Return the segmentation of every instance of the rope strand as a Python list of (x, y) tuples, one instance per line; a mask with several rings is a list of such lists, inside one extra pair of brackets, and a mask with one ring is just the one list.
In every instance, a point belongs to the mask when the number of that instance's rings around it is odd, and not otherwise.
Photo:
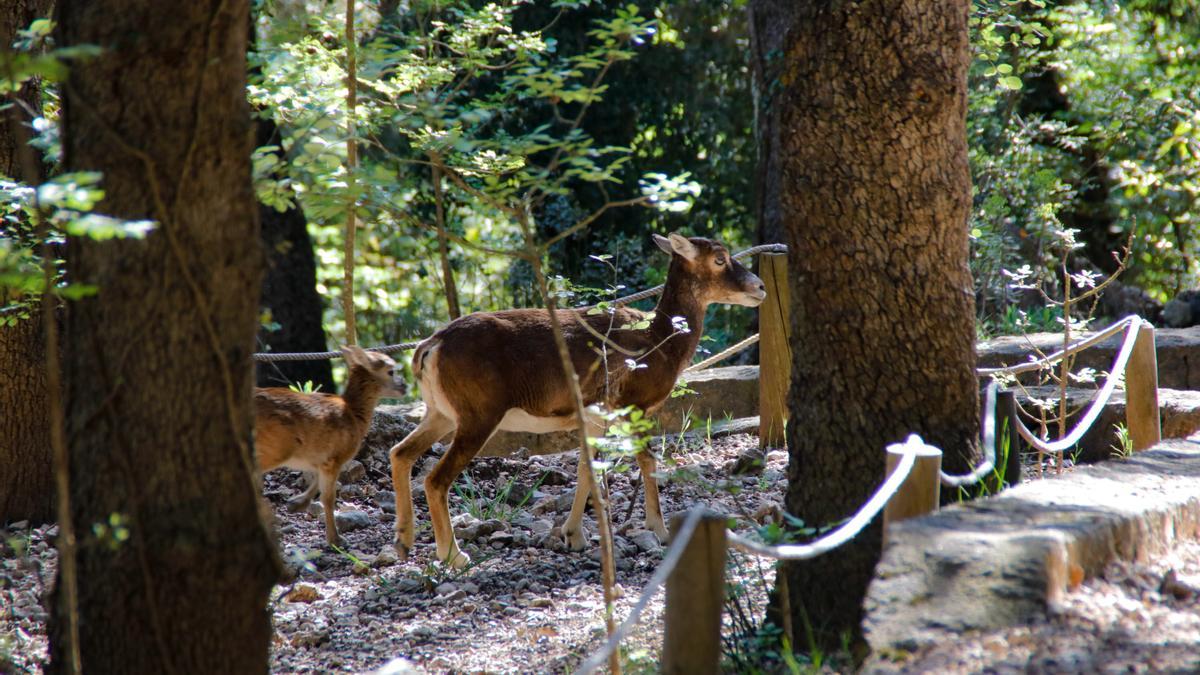
[[(341, 351), (329, 351), (325, 352), (303, 353), (266, 352), (253, 354), (253, 360), (257, 362), (268, 362), (322, 360), (341, 358)], [(787, 247), (783, 244), (766, 244), (753, 247), (734, 254), (733, 258), (737, 259), (760, 253), (770, 253), (777, 254), (786, 253)], [(611, 304), (622, 305), (648, 298), (661, 293), (663, 289), (662, 285), (611, 301)], [(418, 340), (385, 346), (368, 348), (367, 351), (373, 351), (388, 354), (413, 349), (422, 342), (425, 338)]]

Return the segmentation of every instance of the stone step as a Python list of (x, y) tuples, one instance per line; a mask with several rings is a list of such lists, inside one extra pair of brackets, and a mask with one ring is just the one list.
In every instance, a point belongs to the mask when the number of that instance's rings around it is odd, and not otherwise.
[[(557, 432), (545, 434), (518, 433), (500, 431), (496, 434), (481, 451), (480, 456), (508, 456), (523, 450), (530, 455), (553, 454), (578, 450), (577, 432)], [(422, 403), (408, 405), (380, 406), (377, 410), (370, 429), (363, 447), (373, 453), (385, 453), (418, 423), (425, 411)], [(704, 439), (721, 438), (738, 434), (758, 434), (759, 416), (741, 418), (723, 419), (710, 423), (698, 424), (682, 432), (683, 436), (690, 439)], [(677, 431), (667, 436), (678, 436), (681, 432)]]
[[(1111, 458), (1115, 451), (1117, 425), (1125, 423), (1125, 391), (1117, 389), (1094, 425), (1086, 432), (1078, 445), (1079, 451), (1075, 461), (1082, 463), (1094, 463)], [(1189, 437), (1200, 430), (1200, 391), (1191, 391), (1159, 388), (1160, 423), (1163, 439), (1180, 439)], [(1058, 392), (1057, 387), (1039, 386), (1016, 391), (1018, 399), (1024, 409), (1036, 415), (1036, 408), (1030, 404), (1030, 397), (1046, 400), (1057, 400)], [(1067, 397), (1071, 409), (1076, 410), (1090, 403), (1096, 394), (1094, 390), (1068, 388)], [(1068, 429), (1072, 427), (1081, 412), (1071, 417)], [(1033, 431), (1038, 431), (1026, 418), (1025, 423)], [(1031, 448), (1025, 447), (1025, 452), (1031, 452)]]
[(865, 600), (864, 633), (874, 655), (862, 669), (869, 674), (899, 672), (904, 655), (930, 643), (952, 641), (963, 632), (1026, 624), (1042, 617), (1072, 587), (1087, 577), (1098, 575), (1112, 560), (1144, 561), (1171, 548), (1178, 540), (1200, 538), (1200, 442), (1172, 439), (1129, 458), (1078, 468), (1059, 477), (1025, 483), (993, 497), (947, 507), (934, 514), (893, 524)]
[(689, 416), (694, 420), (694, 425), (706, 423), (710, 419), (714, 421), (758, 416), (759, 410), (759, 391), (758, 366), (714, 367), (694, 373), (685, 373), (681, 379), (689, 393), (667, 400), (657, 416), (662, 433), (678, 433)]
[[(687, 393), (667, 401), (656, 417), (659, 424), (656, 433), (675, 434), (684, 429), (686, 420), (691, 419), (690, 429), (731, 419), (745, 420), (759, 413), (758, 365), (713, 368), (683, 376)], [(1200, 408), (1195, 396), (1184, 390), (1200, 390), (1200, 327), (1182, 329), (1158, 329), (1156, 333), (1160, 387), (1164, 438), (1184, 437), (1199, 428)], [(1048, 354), (1061, 346), (1061, 336), (1054, 334), (1034, 334), (1027, 336), (998, 338), (980, 343), (978, 349), (979, 366), (994, 367), (1025, 362), (1034, 347)], [(532, 454), (549, 454), (577, 448), (574, 432), (531, 434), (500, 432), (486, 445), (482, 454), (489, 456), (506, 455), (524, 447)], [(394, 443), (403, 437), (403, 431), (420, 419), (422, 407), (418, 406), (379, 406), (367, 444)], [(1095, 461), (1108, 456), (1115, 424), (1124, 418), (1123, 396), (1118, 392), (1117, 399), (1108, 406), (1100, 422), (1084, 439), (1081, 461)], [(1076, 368), (1091, 367), (1103, 372), (1110, 368), (1122, 337), (1116, 336), (1080, 354)], [(1071, 393), (1072, 400), (1084, 400), (1085, 394)], [(753, 429), (743, 426), (744, 432), (753, 433)]]
[[(1182, 329), (1156, 328), (1156, 345), (1159, 386), (1179, 390), (1200, 390), (1200, 326)], [(1000, 367), (1028, 362), (1035, 348), (1046, 354), (1062, 349), (1062, 334), (1039, 333), (1025, 336), (1007, 336), (979, 343), (977, 353), (979, 367)], [(1105, 373), (1110, 369), (1123, 340), (1123, 335), (1119, 334), (1077, 355), (1076, 369), (1090, 367)], [(1084, 338), (1086, 333), (1072, 341)]]
[[(669, 399), (656, 417), (659, 426), (653, 433), (671, 435), (685, 431), (694, 433), (711, 425), (714, 436), (757, 432), (758, 394), (758, 366), (735, 366), (710, 369), (684, 375), (683, 380), (689, 391), (681, 396)], [(579, 448), (575, 431), (540, 434), (501, 431), (496, 433), (481, 452), (481, 456), (507, 456), (523, 448), (531, 455), (559, 453)], [(402, 405), (382, 405), (378, 406), (364, 446), (374, 449), (388, 447), (399, 441), (424, 415), (424, 403)], [(754, 419), (752, 428), (746, 419)]]

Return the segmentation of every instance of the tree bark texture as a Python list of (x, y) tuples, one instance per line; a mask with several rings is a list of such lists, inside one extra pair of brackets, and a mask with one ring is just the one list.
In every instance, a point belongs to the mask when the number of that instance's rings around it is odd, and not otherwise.
[(793, 0), (762, 0), (750, 3), (747, 9), (751, 46), (751, 67), (753, 76), (754, 122), (757, 153), (755, 176), (755, 205), (758, 243), (783, 243), (785, 236), (780, 190), (784, 179), (779, 160), (783, 150), (779, 136), (779, 105), (776, 99), (781, 89), (781, 68), (785, 65), (784, 52), (789, 29), (794, 23), (800, 6)]
[(29, 520), (33, 525), (48, 522), (54, 518), (51, 449), (46, 417), (47, 397), (43, 332), (40, 314), (35, 311), (32, 316), (13, 325), (0, 327), (0, 411), (0, 497), (0, 526), (12, 521)]
[[(68, 241), (68, 271), (74, 281), (97, 286), (98, 294), (71, 305), (64, 340), (72, 516), (78, 539), (80, 646), (84, 673), (266, 673), (271, 627), (265, 601), (278, 573), (277, 557), (260, 516), (252, 455), (251, 365), (263, 264), (250, 171), (252, 125), (245, 97), (248, 0), (161, 3), (150, 0), (66, 0), (60, 3), (60, 44), (101, 46), (101, 56), (74, 64), (64, 90), (64, 154), (67, 170), (102, 171), (106, 196), (99, 210), (122, 218), (155, 220), (159, 225), (144, 240)], [(66, 668), (62, 640), (67, 610), (59, 598), (53, 610), (50, 671)]]
[[(30, 317), (12, 326), (0, 326), (0, 481), (0, 525), (10, 521), (27, 520), (36, 525), (53, 519), (53, 491), (50, 444), (46, 418), (47, 396), (43, 335), (40, 316), (35, 309)], [(33, 133), (20, 134), (13, 124), (29, 124), (29, 111), (41, 111), (41, 91), (37, 82), (27, 82), (15, 95), (18, 105), (0, 113), (0, 175), (34, 184), (41, 181), (42, 168), (38, 162), (32, 169), (23, 165), (19, 146), (20, 140)], [(49, 12), (50, 0), (20, 0), (4, 3), (0, 9), (0, 44), (7, 48), (12, 44), (18, 31)], [(36, 245), (29, 227), (7, 223), (0, 230), (3, 236), (12, 236), (26, 245)], [(0, 293), (0, 304), (13, 300)]]
[[(975, 375), (973, 285), (968, 266), (967, 218), (971, 199), (965, 128), (968, 0), (879, 0), (871, 3), (799, 1), (789, 10), (774, 104), (780, 127), (781, 209), (787, 234), (792, 300), (792, 383), (790, 393), (788, 510), (812, 526), (832, 525), (856, 512), (884, 478), (885, 446), (915, 433), (945, 451), (948, 471), (963, 470), (972, 462), (978, 443), (978, 386)], [(858, 636), (864, 594), (880, 552), (880, 521), (832, 554), (784, 567), (796, 631), (810, 623), (822, 645), (837, 648), (843, 635)], [(751, 3), (757, 11), (784, 3)]]
[[(51, 0), (8, 0), (0, 5), (0, 48), (10, 50), (19, 30), (27, 28), (35, 19), (48, 17), (52, 4)], [(21, 166), (21, 162), (16, 150), (19, 135), (9, 125), (10, 114), (5, 110), (0, 126), (0, 174), (10, 177), (18, 177), (31, 182), (37, 181), (39, 177), (27, 177)], [(41, 84), (35, 80), (25, 83), (15, 95), (22, 105), (17, 106), (16, 112), (21, 121), (29, 121), (28, 111), (41, 112)]]
[[(323, 303), (316, 289), (316, 262), (312, 243), (303, 211), (296, 204), (282, 212), (263, 204), (259, 204), (262, 243), (267, 265), (262, 290), (262, 305), (270, 311), (273, 321), (280, 326), (274, 330), (261, 329), (259, 333), (259, 351), (290, 352), (322, 352), (328, 349), (323, 324)], [(336, 392), (329, 360), (270, 362), (256, 364), (258, 386), (285, 386), (289, 384), (310, 382), (325, 392)], [(257, 120), (257, 146), (279, 145), (278, 130), (272, 120)]]

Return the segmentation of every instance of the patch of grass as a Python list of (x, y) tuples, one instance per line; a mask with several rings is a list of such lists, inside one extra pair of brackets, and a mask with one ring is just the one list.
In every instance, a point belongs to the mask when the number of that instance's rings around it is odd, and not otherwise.
[(1132, 456), (1134, 450), (1131, 436), (1127, 426), (1123, 423), (1118, 423), (1114, 430), (1115, 439), (1114, 444), (1109, 446), (1112, 450), (1112, 456), (1116, 458), (1128, 458)]
[(468, 514), (479, 520), (495, 519), (510, 522), (521, 509), (526, 505), (533, 494), (542, 484), (550, 472), (546, 470), (534, 483), (516, 504), (509, 504), (509, 498), (519, 478), (515, 475), (505, 481), (492, 497), (488, 497), (469, 475), (465, 475), (454, 485), (454, 490), (462, 501)]

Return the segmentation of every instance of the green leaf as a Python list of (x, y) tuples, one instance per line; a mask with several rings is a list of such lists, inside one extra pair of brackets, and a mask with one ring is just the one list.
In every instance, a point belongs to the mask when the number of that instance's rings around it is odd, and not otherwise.
[(154, 222), (147, 220), (128, 221), (93, 213), (88, 213), (72, 219), (67, 222), (65, 228), (71, 235), (88, 237), (94, 240), (107, 240), (113, 238), (143, 238), (158, 225)]

